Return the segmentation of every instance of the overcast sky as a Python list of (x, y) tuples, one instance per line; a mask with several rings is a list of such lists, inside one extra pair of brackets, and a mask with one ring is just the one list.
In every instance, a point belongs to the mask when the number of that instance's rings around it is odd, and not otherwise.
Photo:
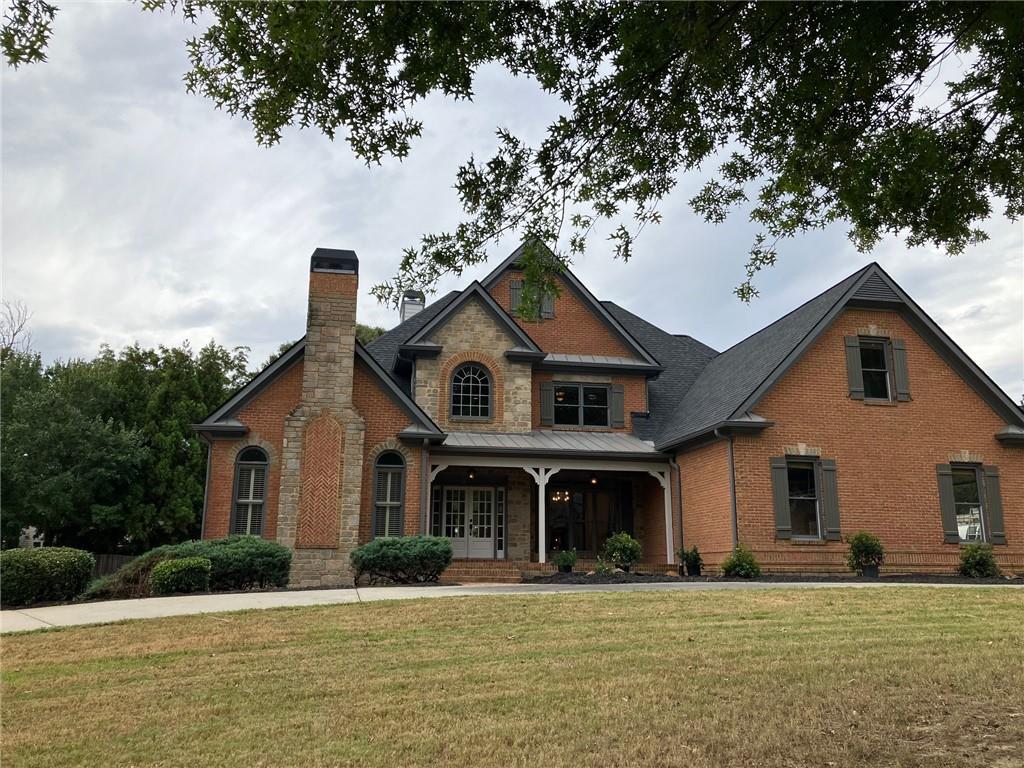
[[(354, 249), (360, 257), (359, 321), (390, 328), (397, 314), (369, 296), (369, 287), (394, 273), (404, 246), (414, 245), (422, 233), (453, 228), (461, 213), (452, 186), (455, 169), (471, 153), (490, 157), (498, 124), (530, 139), (538, 139), (560, 105), (527, 80), (515, 80), (496, 68), (480, 73), (473, 103), (430, 101), (415, 112), (426, 126), (409, 159), (367, 170), (341, 141), (333, 143), (315, 131), (288, 131), (278, 147), (258, 148), (247, 123), (216, 110), (210, 102), (185, 92), (181, 79), (188, 65), (183, 42), (194, 29), (177, 15), (144, 13), (137, 5), (61, 3), (47, 62), (13, 70), (3, 65), (3, 295), (30, 306), (35, 347), (48, 359), (94, 355), (99, 345), (203, 343), (250, 346), (253, 366), (281, 344), (303, 335), (308, 258), (316, 246)], [(672, 332), (688, 333), (721, 351), (872, 260), (877, 260), (1014, 399), (1020, 402), (1024, 381), (1024, 225), (996, 216), (987, 224), (991, 241), (952, 259), (930, 249), (910, 249), (890, 238), (869, 255), (856, 253), (841, 226), (785, 243), (780, 264), (757, 279), (762, 296), (747, 307), (733, 296), (755, 228), (739, 217), (717, 227), (700, 222), (685, 203), (704, 179), (697, 173), (686, 177), (663, 207), (664, 224), (646, 229), (629, 264), (614, 261), (601, 241), (572, 268), (599, 298), (612, 300)], [(444, 292), (481, 276), (518, 244), (510, 240), (493, 249), (493, 261), (441, 286)]]

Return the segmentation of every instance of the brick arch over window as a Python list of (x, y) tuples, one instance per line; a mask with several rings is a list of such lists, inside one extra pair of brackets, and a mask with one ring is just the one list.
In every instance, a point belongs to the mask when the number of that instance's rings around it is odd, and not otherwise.
[(458, 368), (467, 363), (477, 363), (486, 369), (491, 378), (491, 416), (486, 423), (498, 425), (503, 422), (505, 413), (504, 384), (504, 376), (501, 363), (487, 353), (477, 350), (468, 350), (453, 355), (445, 361), (441, 369), (440, 382), (440, 394), (438, 406), (438, 415), (441, 421), (446, 424), (451, 421), (451, 391), (453, 375)]

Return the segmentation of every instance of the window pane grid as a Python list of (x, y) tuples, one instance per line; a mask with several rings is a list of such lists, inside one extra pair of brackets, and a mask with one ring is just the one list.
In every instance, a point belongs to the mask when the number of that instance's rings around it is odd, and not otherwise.
[(261, 535), (267, 470), (266, 455), (260, 448), (250, 447), (239, 453), (236, 468), (236, 493), (234, 513), (231, 529), (232, 534), (253, 535)]
[(374, 487), (374, 537), (398, 536), (402, 535), (403, 505), (404, 460), (398, 452), (389, 451), (382, 454), (377, 458)]
[(452, 381), (451, 414), (456, 417), (479, 418), (489, 418), (491, 391), (490, 376), (484, 368), (478, 365), (472, 364), (462, 366), (455, 372)]
[(952, 469), (955, 513), (960, 540), (966, 542), (977, 542), (985, 540), (986, 534), (984, 526), (983, 509), (977, 470), (971, 467), (962, 467)]
[(860, 342), (860, 357), (865, 398), (886, 400), (890, 399), (889, 375), (885, 341), (862, 340)]
[(592, 386), (568, 384), (559, 384), (554, 387), (554, 421), (555, 425), (574, 426), (597, 426), (606, 427), (610, 425), (609, 412), (609, 389), (605, 386)]
[(796, 537), (820, 538), (819, 509), (816, 481), (816, 465), (809, 462), (790, 462), (787, 466), (787, 473), (791, 534)]

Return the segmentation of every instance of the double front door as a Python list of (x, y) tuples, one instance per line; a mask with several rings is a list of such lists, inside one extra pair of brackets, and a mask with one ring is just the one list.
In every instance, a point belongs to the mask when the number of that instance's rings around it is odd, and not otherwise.
[(503, 490), (490, 487), (447, 487), (440, 488), (441, 516), (440, 534), (451, 540), (454, 558), (504, 558), (503, 526), (504, 522), (503, 508)]

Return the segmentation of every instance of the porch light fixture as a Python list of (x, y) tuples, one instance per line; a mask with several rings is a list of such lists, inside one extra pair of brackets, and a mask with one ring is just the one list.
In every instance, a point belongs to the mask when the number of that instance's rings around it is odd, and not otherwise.
[(596, 475), (591, 475), (589, 481), (592, 486), (596, 486), (598, 483), (598, 479)]
[(470, 468), (468, 474), (468, 479), (471, 480), (475, 480), (476, 478), (476, 473), (475, 468)]

